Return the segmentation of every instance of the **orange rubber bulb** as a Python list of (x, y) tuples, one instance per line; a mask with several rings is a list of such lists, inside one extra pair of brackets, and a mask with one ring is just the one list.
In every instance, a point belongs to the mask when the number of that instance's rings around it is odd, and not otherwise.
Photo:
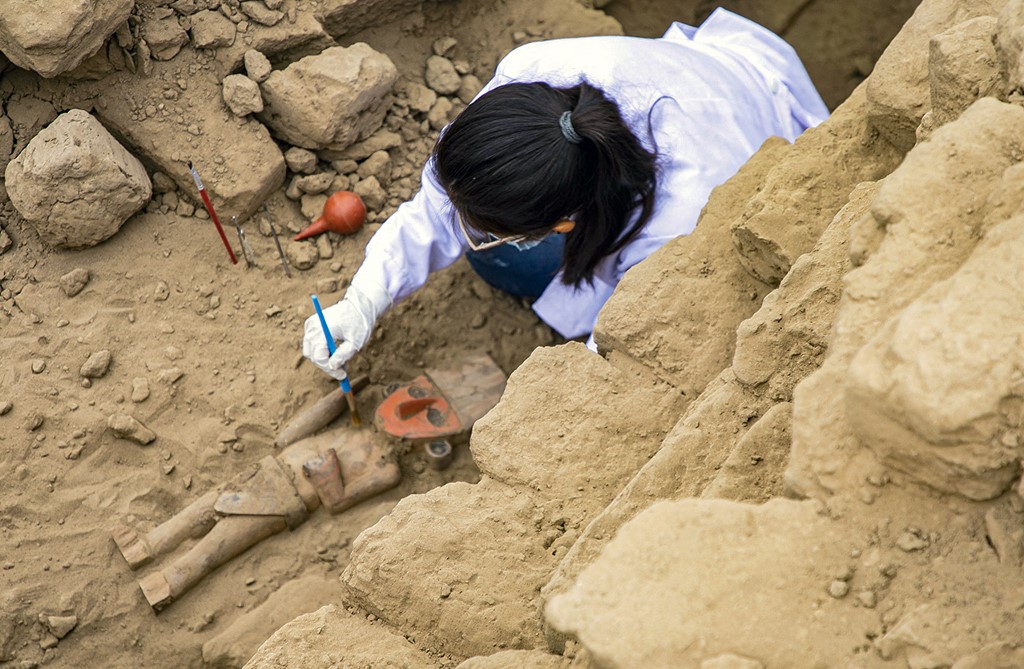
[(366, 207), (362, 200), (356, 193), (349, 191), (339, 191), (332, 194), (324, 205), (323, 214), (292, 239), (298, 241), (328, 231), (332, 231), (342, 234), (353, 234), (363, 227), (366, 217)]

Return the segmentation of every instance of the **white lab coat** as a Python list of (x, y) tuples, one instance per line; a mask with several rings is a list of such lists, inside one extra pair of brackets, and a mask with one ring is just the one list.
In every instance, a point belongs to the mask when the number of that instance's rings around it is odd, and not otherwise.
[[(559, 39), (522, 45), (506, 55), (481, 93), (507, 83), (544, 81), (556, 87), (569, 87), (585, 81), (602, 89), (618, 106), (628, 126), (648, 149), (657, 148), (659, 171), (655, 211), (641, 232), (620, 251), (603, 259), (596, 268), (593, 284), (574, 289), (556, 277), (532, 307), (541, 319), (567, 339), (590, 334), (600, 310), (625, 272), (672, 238), (692, 232), (712, 189), (730, 178), (770, 135), (793, 140), (805, 129), (822, 121), (829, 114), (793, 49), (766, 28), (719, 8), (698, 28), (676, 23), (659, 39), (607, 36)], [(401, 205), (368, 242), (364, 261), (353, 280), (356, 287), (370, 283), (383, 288), (395, 303), (422, 286), (431, 272), (449, 266), (468, 249), (455, 221), (453, 208), (428, 163), (423, 173), (421, 190), (411, 201)]]

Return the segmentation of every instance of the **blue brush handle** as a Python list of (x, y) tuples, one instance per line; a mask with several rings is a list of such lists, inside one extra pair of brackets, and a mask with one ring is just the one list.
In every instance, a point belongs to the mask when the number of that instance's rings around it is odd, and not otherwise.
[[(312, 301), (327, 341), (327, 346), (330, 354), (333, 356), (336, 351), (335, 341), (330, 331), (322, 310), (321, 306), (316, 295), (312, 295)], [(346, 377), (339, 382), (342, 390), (346, 394), (351, 392), (351, 388), (349, 380), (346, 373)]]

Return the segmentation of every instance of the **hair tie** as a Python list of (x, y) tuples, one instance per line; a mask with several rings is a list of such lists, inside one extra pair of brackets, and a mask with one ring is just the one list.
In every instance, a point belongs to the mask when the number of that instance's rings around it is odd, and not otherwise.
[(571, 111), (566, 111), (561, 116), (559, 120), (560, 129), (564, 138), (569, 142), (575, 144), (581, 143), (583, 138), (575, 131), (571, 121)]

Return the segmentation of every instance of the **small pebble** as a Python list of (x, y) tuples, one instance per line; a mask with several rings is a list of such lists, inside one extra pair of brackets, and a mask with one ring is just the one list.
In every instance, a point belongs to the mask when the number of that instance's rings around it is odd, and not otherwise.
[(77, 616), (72, 615), (70, 616), (48, 616), (46, 622), (50, 630), (58, 639), (62, 639), (68, 634), (77, 626), (78, 622)]
[(150, 443), (156, 439), (156, 434), (133, 417), (126, 414), (113, 414), (108, 417), (107, 422), (108, 428), (118, 437), (130, 440), (140, 445), (145, 445)]
[(150, 395), (149, 381), (143, 377), (139, 377), (134, 379), (133, 378), (131, 398), (133, 402), (140, 403), (146, 400)]
[(168, 384), (172, 384), (174, 383), (184, 376), (184, 372), (177, 368), (170, 368), (163, 370), (159, 373), (158, 378), (162, 383)]
[(46, 368), (46, 361), (42, 359), (33, 359), (31, 363), (31, 369), (34, 374), (39, 374), (43, 372)]
[(86, 379), (100, 378), (106, 374), (109, 369), (112, 359), (110, 351), (104, 349), (91, 354), (80, 369), (80, 376)]
[(828, 593), (834, 598), (839, 599), (845, 597), (849, 591), (849, 586), (847, 582), (840, 580), (835, 580), (828, 586)]
[(13, 407), (13, 403), (9, 401), (0, 402), (0, 416), (5, 415), (11, 411)]
[(75, 297), (87, 284), (91, 277), (90, 271), (82, 268), (78, 268), (60, 277), (59, 282), (60, 287), (68, 297)]
[(338, 291), (338, 280), (335, 278), (328, 278), (317, 281), (316, 285), (317, 293), (322, 295)]

